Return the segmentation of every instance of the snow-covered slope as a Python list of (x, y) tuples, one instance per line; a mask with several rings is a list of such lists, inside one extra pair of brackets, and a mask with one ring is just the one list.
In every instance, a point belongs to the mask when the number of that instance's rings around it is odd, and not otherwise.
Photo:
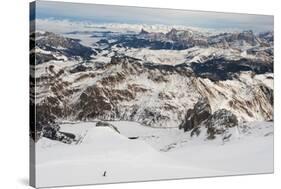
[[(230, 142), (224, 143), (219, 139), (212, 141), (205, 141), (200, 138), (193, 138), (182, 131), (175, 128), (166, 129), (146, 127), (134, 122), (121, 122), (112, 122), (119, 130), (120, 134), (107, 127), (95, 127), (95, 122), (64, 124), (60, 125), (63, 132), (71, 132), (83, 138), (79, 145), (68, 145), (43, 138), (36, 143), (37, 157), (36, 155), (37, 168), (36, 175), (38, 186), (75, 185), (81, 184), (104, 183), (123, 182), (180, 178), (229, 175), (238, 174), (246, 174), (269, 173), (273, 171), (273, 125), (269, 122), (255, 122), (248, 124), (247, 129), (241, 126), (236, 138)], [(135, 139), (129, 139), (129, 137), (139, 137)]]

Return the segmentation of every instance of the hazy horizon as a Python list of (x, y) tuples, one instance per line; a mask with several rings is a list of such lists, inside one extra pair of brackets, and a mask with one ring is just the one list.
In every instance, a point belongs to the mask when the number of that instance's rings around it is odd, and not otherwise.
[(229, 29), (233, 28), (243, 30), (252, 30), (256, 32), (269, 31), (273, 31), (274, 21), (273, 16), (267, 15), (240, 14), (234, 13), (225, 13), (201, 11), (196, 11), (172, 9), (152, 8), (124, 6), (92, 4), (76, 3), (61, 2), (47, 1), (36, 1), (36, 19), (70, 20), (73, 21), (86, 21), (96, 23), (116, 23), (139, 24), (146, 24), (181, 25), (191, 27), (195, 27), (215, 29)]

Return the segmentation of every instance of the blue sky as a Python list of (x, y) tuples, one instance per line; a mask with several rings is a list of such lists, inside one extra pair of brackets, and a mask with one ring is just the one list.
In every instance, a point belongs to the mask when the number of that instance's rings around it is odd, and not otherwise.
[(226, 29), (230, 29), (232, 28), (246, 30), (253, 30), (257, 32), (271, 30), (273, 30), (273, 16), (260, 15), (244, 14), (218, 13), (212, 12), (168, 9), (146, 8), (134, 7), (103, 5), (58, 2), (44, 1), (36, 1), (36, 18), (44, 19), (48, 18), (57, 19), (65, 19), (79, 21), (90, 21), (98, 23), (117, 23), (140, 24), (155, 24), (178, 25), (182, 25), (196, 27)]

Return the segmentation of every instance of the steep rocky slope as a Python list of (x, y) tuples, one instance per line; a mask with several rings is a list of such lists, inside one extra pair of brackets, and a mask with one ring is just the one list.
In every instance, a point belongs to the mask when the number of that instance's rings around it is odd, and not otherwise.
[(180, 67), (157, 65), (159, 66), (143, 64), (139, 61), (128, 57), (113, 57), (110, 63), (101, 68), (92, 67), (81, 72), (71, 73), (73, 69), (77, 68), (77, 65), (63, 67), (62, 65), (50, 63), (41, 66), (48, 68), (37, 79), (37, 96), (38, 106), (43, 108), (45, 105), (49, 112), (57, 118), (65, 119), (82, 120), (100, 119), (111, 120), (117, 119), (137, 121), (150, 126), (167, 126), (173, 127), (180, 123), (186, 110), (194, 105), (199, 97), (207, 97), (213, 110), (223, 107), (236, 113), (240, 119), (247, 120), (264, 120), (272, 119), (273, 103), (273, 92), (272, 85), (266, 84), (272, 82), (273, 77), (272, 74), (255, 75), (253, 72), (245, 72), (237, 73), (233, 79), (227, 80), (213, 81), (209, 79), (196, 76), (190, 67)]

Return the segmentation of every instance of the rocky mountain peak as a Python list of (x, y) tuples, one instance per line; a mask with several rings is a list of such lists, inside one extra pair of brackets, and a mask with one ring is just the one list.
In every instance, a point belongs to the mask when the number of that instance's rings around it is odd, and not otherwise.
[(142, 28), (139, 34), (141, 35), (145, 35), (150, 33)]
[(178, 30), (174, 28), (172, 28), (166, 35), (167, 39), (174, 40), (172, 41), (188, 40), (192, 38), (193, 38), (193, 32), (190, 30)]

